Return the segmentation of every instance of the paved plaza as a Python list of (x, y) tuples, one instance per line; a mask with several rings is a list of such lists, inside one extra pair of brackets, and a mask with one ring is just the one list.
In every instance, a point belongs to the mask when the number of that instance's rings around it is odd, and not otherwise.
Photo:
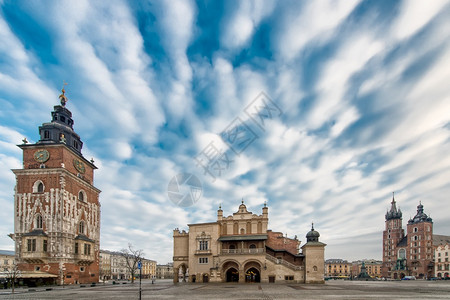
[[(336, 280), (327, 282), (323, 285), (285, 284), (191, 284), (184, 283), (174, 284), (168, 280), (160, 280), (153, 284), (149, 281), (142, 281), (142, 299), (238, 299), (242, 300), (247, 299), (347, 299), (450, 299), (450, 281), (373, 281), (365, 282)], [(15, 294), (11, 295), (10, 291), (0, 290), (0, 299), (125, 299), (130, 300), (139, 298), (139, 282), (115, 285), (109, 284), (94, 286), (77, 286), (55, 287), (47, 291), (48, 287), (29, 288), (25, 289), (19, 288)]]

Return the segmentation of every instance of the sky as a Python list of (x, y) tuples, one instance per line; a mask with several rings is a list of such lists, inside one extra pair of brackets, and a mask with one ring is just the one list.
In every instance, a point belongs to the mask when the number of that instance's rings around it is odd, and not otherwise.
[(65, 82), (68, 109), (73, 112), (74, 128), (84, 143), (82, 156), (96, 160), (95, 184), (101, 191), (101, 249), (119, 250), (131, 243), (136, 249), (143, 249), (146, 257), (163, 264), (172, 261), (172, 233), (174, 228), (188, 229), (187, 224), (216, 221), (219, 204), (227, 217), (237, 211), (242, 199), (252, 213), (260, 214), (265, 201), (269, 209), (269, 228), (300, 240), (304, 244), (312, 221), (326, 247), (325, 257), (352, 260), (367, 258), (381, 259), (385, 216), (394, 192), (397, 205), (403, 210), (403, 227), (415, 214), (420, 201), (434, 223), (434, 233), (449, 235), (450, 213), (450, 1), (77, 1), (0, 1), (0, 249), (14, 250), (13, 241), (6, 235), (14, 231), (13, 210), (15, 177), (11, 170), (22, 167), (22, 151), (17, 146), (25, 136), (32, 144), (39, 140), (38, 126), (51, 120), (51, 113)]

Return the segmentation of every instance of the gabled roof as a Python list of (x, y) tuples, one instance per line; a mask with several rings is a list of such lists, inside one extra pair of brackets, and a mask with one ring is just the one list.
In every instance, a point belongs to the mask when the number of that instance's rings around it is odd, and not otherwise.
[(441, 245), (450, 244), (450, 236), (440, 235), (433, 235), (433, 245), (436, 246)]

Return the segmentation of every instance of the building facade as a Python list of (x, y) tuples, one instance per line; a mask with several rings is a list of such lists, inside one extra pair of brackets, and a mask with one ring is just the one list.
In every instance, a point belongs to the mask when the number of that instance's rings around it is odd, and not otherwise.
[(433, 239), (435, 249), (434, 252), (434, 276), (438, 278), (447, 279), (449, 278), (450, 270), (450, 261), (449, 263), (450, 257), (450, 236), (436, 235), (432, 237)]
[(352, 263), (342, 259), (327, 259), (325, 262), (325, 276), (328, 277), (343, 277), (341, 278), (347, 277), (351, 277), (352, 273)]
[(300, 241), (296, 238), (287, 238), (281, 233), (268, 230), (268, 207), (264, 205), (261, 216), (248, 212), (243, 200), (238, 211), (227, 217), (223, 217), (223, 210), (219, 207), (216, 222), (196, 224), (189, 224), (189, 232), (175, 229), (173, 233), (174, 243), (174, 282), (185, 280), (192, 282), (272, 282), (324, 283), (324, 243), (319, 242), (319, 233), (312, 228), (307, 235), (307, 243), (300, 247)]
[(433, 276), (433, 224), (432, 219), (425, 214), (421, 202), (417, 207), (417, 212), (415, 216), (408, 221), (406, 236), (402, 226), (402, 211), (396, 207), (396, 203), (393, 196), (390, 209), (385, 216), (385, 229), (383, 232), (383, 257), (382, 276), (395, 279), (400, 279), (406, 276), (414, 276), (418, 278), (428, 278)]
[(99, 255), (99, 280), (102, 281), (106, 281), (112, 279), (112, 252), (104, 250), (100, 250)]
[(79, 136), (73, 129), (72, 113), (65, 107), (67, 101), (63, 90), (60, 96), (61, 105), (54, 106), (51, 121), (39, 127), (40, 140), (34, 144), (29, 144), (24, 138), (24, 143), (18, 146), (23, 150), (23, 168), (12, 170), (16, 177), (14, 201), (14, 233), (10, 235), (15, 242), (16, 261), (25, 281), (45, 281), (55, 277), (57, 284), (90, 283), (99, 281), (100, 208), (99, 197), (100, 191), (93, 185), (95, 165), (84, 157), (81, 152), (83, 144)]
[(378, 260), (370, 259), (363, 259), (365, 260), (360, 260), (352, 262), (352, 270), (351, 272), (353, 277), (357, 276), (361, 273), (361, 269), (364, 261), (365, 269), (366, 273), (372, 278), (381, 278), (382, 274), (381, 269), (382, 271), (383, 262)]
[(156, 278), (161, 279), (173, 279), (173, 263), (168, 263), (165, 265), (157, 265), (156, 268)]
[(112, 278), (110, 279), (119, 280), (123, 280), (130, 279), (131, 275), (130, 271), (128, 270), (127, 265), (126, 259), (121, 253), (117, 252), (111, 252), (111, 270)]
[(0, 278), (6, 278), (8, 274), (9, 271), (14, 267), (15, 263), (15, 255), (14, 251), (2, 250), (0, 250)]
[(142, 278), (149, 279), (151, 279), (156, 277), (156, 265), (157, 267), (156, 261), (148, 259), (143, 258), (141, 261), (142, 263)]

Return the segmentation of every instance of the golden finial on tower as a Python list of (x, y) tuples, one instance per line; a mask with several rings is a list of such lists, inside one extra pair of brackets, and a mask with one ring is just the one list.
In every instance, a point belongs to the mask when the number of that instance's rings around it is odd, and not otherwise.
[(63, 87), (61, 91), (62, 91), (62, 93), (59, 97), (62, 106), (65, 107), (66, 103), (68, 102), (68, 98), (65, 96), (65, 92), (64, 85), (68, 85), (67, 84), (64, 80), (63, 83)]

